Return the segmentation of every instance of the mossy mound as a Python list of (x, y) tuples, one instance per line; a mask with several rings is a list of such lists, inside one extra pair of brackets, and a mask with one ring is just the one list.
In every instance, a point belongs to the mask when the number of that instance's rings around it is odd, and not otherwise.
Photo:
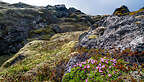
[[(56, 35), (52, 37), (50, 41), (38, 40), (33, 41), (24, 46), (17, 54), (7, 61), (2, 65), (1, 69), (3, 69), (1, 73), (0, 71), (0, 75), (4, 81), (25, 81), (61, 81), (62, 77), (64, 73), (65, 66), (70, 58), (71, 57), (70, 54), (71, 53), (73, 48), (77, 42), (79, 35), (83, 32), (81, 31), (77, 32), (72, 32), (57, 34)], [(70, 37), (67, 37), (68, 36)], [(57, 78), (58, 77), (60, 78)]]

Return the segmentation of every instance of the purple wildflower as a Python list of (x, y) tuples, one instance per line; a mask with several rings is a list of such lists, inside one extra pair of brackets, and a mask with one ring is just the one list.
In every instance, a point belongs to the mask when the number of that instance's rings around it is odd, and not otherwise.
[(84, 80), (87, 82), (88, 82), (88, 79)]
[(117, 63), (115, 58), (113, 61), (115, 63)]
[(78, 65), (73, 65), (73, 67), (76, 67)]
[(90, 68), (90, 65), (87, 65), (87, 68)]
[(91, 60), (91, 64), (94, 64), (95, 62), (95, 60)]
[(115, 64), (111, 64), (114, 66), (115, 66)]
[(110, 70), (112, 66), (109, 66), (109, 68)]
[(84, 66), (84, 68), (87, 68), (87, 66)]
[(81, 62), (82, 64), (86, 64), (86, 62)]
[(99, 67), (99, 66), (95, 68), (97, 69), (101, 68)]
[(101, 62), (104, 62), (105, 59), (103, 58), (101, 58)]
[(108, 64), (108, 61), (106, 59), (105, 63)]
[(109, 74), (107, 75), (110, 77), (113, 75)]
[(99, 63), (99, 66), (101, 66), (101, 63)]
[(99, 72), (103, 72), (100, 68), (99, 71)]
[(105, 65), (103, 65), (102, 68), (105, 68)]
[(82, 67), (82, 64), (79, 64), (79, 67)]

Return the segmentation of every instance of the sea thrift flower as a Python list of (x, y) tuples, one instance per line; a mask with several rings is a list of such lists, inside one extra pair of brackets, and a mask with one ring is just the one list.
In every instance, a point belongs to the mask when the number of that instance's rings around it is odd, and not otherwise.
[(107, 75), (110, 77), (113, 75), (109, 74)]
[(82, 64), (79, 64), (79, 67), (82, 67)]
[(87, 66), (84, 66), (84, 68), (87, 68)]
[(108, 61), (106, 59), (105, 63), (108, 64)]
[(95, 60), (91, 60), (91, 64), (94, 64), (95, 62)]
[(112, 62), (114, 60), (109, 60)]
[(101, 58), (101, 62), (104, 62), (105, 59), (103, 58)]
[(73, 67), (76, 67), (78, 65), (73, 65)]
[(90, 68), (90, 65), (87, 65), (87, 68)]
[(86, 79), (86, 82), (88, 82), (88, 79)]
[(86, 62), (82, 62), (82, 64), (86, 64)]
[(101, 66), (101, 63), (99, 63), (99, 66)]
[(88, 60), (88, 62), (89, 64), (91, 60)]
[(115, 58), (113, 61), (115, 63), (117, 63)]
[(109, 70), (111, 67), (112, 66), (109, 66)]
[(99, 66), (95, 68), (97, 69), (101, 68), (99, 67)]
[(99, 72), (103, 72), (100, 68), (99, 71)]
[(102, 68), (105, 68), (105, 65), (103, 65)]
[(115, 66), (115, 64), (111, 64), (114, 66)]

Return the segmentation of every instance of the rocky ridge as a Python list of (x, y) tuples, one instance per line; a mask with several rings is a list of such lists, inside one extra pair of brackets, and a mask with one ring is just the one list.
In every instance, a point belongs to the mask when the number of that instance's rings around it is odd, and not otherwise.
[(32, 40), (37, 39), (47, 39), (56, 33), (63, 32), (77, 31), (89, 29), (88, 28), (89, 25), (88, 22), (93, 22), (90, 16), (89, 16), (74, 8), (70, 8), (68, 9), (64, 6), (66, 5), (59, 5), (42, 7), (33, 6), (23, 3), (20, 2), (20, 3), (11, 4), (3, 2), (0, 2), (1, 9), (0, 12), (0, 47), (1, 45), (0, 51), (0, 55), (8, 54), (13, 53), (11, 54), (15, 53), (27, 43)]

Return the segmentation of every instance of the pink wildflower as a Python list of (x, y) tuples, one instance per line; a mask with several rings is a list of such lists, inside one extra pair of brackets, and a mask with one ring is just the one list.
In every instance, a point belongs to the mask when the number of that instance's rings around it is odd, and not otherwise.
[(86, 64), (86, 62), (81, 62), (82, 64)]
[(100, 68), (99, 71), (99, 72), (103, 72)]
[(87, 66), (84, 66), (84, 68), (87, 68)]
[(107, 75), (110, 77), (113, 75), (109, 74)]
[(86, 79), (86, 82), (88, 82), (88, 79)]
[(103, 65), (102, 68), (105, 68), (105, 65)]
[(89, 64), (91, 60), (88, 60), (88, 62)]
[(115, 66), (115, 64), (111, 64), (114, 66)]
[(91, 64), (94, 64), (95, 62), (95, 60), (91, 60)]
[(117, 63), (115, 58), (113, 61), (115, 63)]
[(99, 66), (101, 66), (101, 63), (99, 63)]
[(112, 66), (109, 66), (109, 68), (110, 70)]
[(104, 62), (105, 59), (103, 58), (101, 58), (101, 62)]
[(82, 64), (79, 64), (79, 67), (82, 67)]
[(73, 67), (76, 67), (78, 65), (73, 65)]
[(106, 64), (108, 64), (108, 61), (105, 61)]
[(99, 65), (98, 67), (95, 68), (98, 69), (99, 69)]
[(90, 65), (87, 65), (87, 68), (90, 68)]

